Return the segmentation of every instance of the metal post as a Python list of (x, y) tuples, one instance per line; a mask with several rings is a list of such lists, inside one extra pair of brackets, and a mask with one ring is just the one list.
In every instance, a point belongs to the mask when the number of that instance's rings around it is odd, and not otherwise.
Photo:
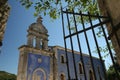
[(68, 61), (70, 60), (68, 60), (67, 47), (65, 37), (65, 32), (64, 25), (63, 12), (62, 8), (61, 6), (61, 10), (62, 22), (63, 30), (64, 42), (65, 49), (66, 57), (66, 62), (68, 75), (68, 80), (70, 80), (70, 75), (69, 66), (69, 62)]
[[(104, 71), (106, 71), (104, 65), (100, 51), (99, 47), (96, 36), (95, 37), (95, 32), (93, 27), (92, 26), (92, 31), (95, 43), (96, 44), (97, 50), (101, 63), (104, 73), (105, 77), (105, 80), (107, 80), (106, 72)], [(92, 21), (90, 16), (89, 17), (90, 25), (93, 26)], [(88, 15), (90, 15), (90, 13), (88, 11)], [(96, 15), (99, 17), (99, 14)]]
[[(72, 52), (73, 62), (75, 74), (75, 79), (78, 80), (76, 67), (75, 60), (75, 56), (73, 48), (73, 43), (71, 35), (70, 24), (68, 13), (66, 13), (68, 24), (69, 32), (70, 36), (70, 40)], [(66, 10), (67, 12), (67, 9)]]
[[(95, 70), (93, 62), (92, 56), (89, 43), (88, 40), (87, 34), (85, 30), (84, 33), (87, 44), (87, 47), (89, 52), (91, 64), (92, 67), (95, 80), (97, 80), (96, 77)], [(80, 12), (81, 16), (80, 14), (81, 18), (81, 20), (83, 28), (84, 31), (85, 29), (84, 20), (83, 19), (82, 12)], [(91, 25), (91, 27), (92, 27), (92, 26)]]
[[(82, 52), (81, 45), (79, 38), (79, 35), (77, 34), (77, 38), (78, 44), (80, 55), (80, 59), (83, 65), (83, 68), (85, 80), (87, 80), (85, 69), (85, 64), (84, 64)], [(75, 26), (76, 32), (78, 32), (76, 21), (75, 17), (75, 13), (74, 15), (73, 13), (74, 23), (75, 21)], [(74, 13), (74, 11), (72, 12)]]

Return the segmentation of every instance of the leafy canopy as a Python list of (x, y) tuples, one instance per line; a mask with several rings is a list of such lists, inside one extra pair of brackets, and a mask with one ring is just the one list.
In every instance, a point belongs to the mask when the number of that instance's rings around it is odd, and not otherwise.
[(60, 12), (60, 7), (66, 8), (70, 10), (71, 11), (73, 9), (77, 11), (80, 11), (85, 12), (90, 11), (91, 14), (93, 14), (97, 12), (98, 12), (97, 6), (97, 2), (94, 0), (17, 0), (20, 1), (21, 4), (27, 9), (31, 8), (29, 7), (34, 7), (35, 10), (34, 15), (34, 16), (38, 16), (40, 14), (44, 14), (44, 16), (49, 15), (52, 19), (56, 19), (59, 18)]
[(118, 77), (116, 73), (114, 68), (115, 66), (116, 67), (118, 71), (118, 75), (120, 76), (120, 65), (116, 63), (115, 64), (114, 66), (112, 65), (111, 65), (107, 71), (107, 74), (108, 80), (118, 80), (116, 78)]

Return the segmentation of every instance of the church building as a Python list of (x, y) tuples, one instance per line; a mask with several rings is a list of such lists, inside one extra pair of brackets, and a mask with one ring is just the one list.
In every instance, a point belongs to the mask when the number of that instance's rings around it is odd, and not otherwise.
[[(17, 80), (68, 80), (68, 74), (67, 67), (66, 62), (67, 64), (66, 57), (65, 48), (60, 46), (48, 46), (48, 36), (49, 38), (48, 32), (44, 25), (42, 23), (42, 17), (38, 17), (36, 22), (31, 24), (28, 29), (27, 32), (28, 32), (27, 39), (27, 44), (19, 47), (20, 54), (19, 55), (19, 60), (18, 69)], [(104, 77), (103, 67), (99, 59), (95, 57), (93, 57), (93, 61), (96, 75), (94, 75), (93, 72), (91, 65), (90, 59), (89, 55), (85, 54), (83, 54), (83, 60), (85, 69), (86, 77), (87, 75), (87, 80), (95, 80), (94, 76), (95, 77), (96, 76), (97, 80), (105, 80)], [(75, 51), (74, 56), (75, 54), (75, 64), (77, 72), (76, 72), (78, 80), (85, 80), (85, 77), (83, 69), (83, 65), (80, 59), (81, 58), (80, 53), (80, 52)], [(76, 80), (75, 77), (74, 71), (75, 73), (74, 67), (72, 54), (72, 50), (68, 49), (67, 51), (68, 55), (68, 59), (69, 61), (68, 63), (70, 76), (71, 80)]]

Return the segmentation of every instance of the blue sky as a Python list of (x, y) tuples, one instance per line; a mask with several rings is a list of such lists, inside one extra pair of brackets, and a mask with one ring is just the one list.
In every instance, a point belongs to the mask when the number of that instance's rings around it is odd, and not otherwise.
[[(8, 20), (5, 33), (4, 36), (3, 45), (2, 50), (0, 56), (0, 70), (2, 70), (12, 73), (17, 74), (18, 61), (19, 57), (19, 51), (18, 49), (21, 45), (26, 44), (27, 40), (26, 35), (27, 37), (27, 30), (30, 24), (33, 24), (31, 23), (36, 22), (36, 17), (33, 16), (34, 10), (35, 9), (31, 8), (28, 10), (27, 10), (22, 6), (21, 6), (19, 2), (16, 1), (18, 0), (8, 0), (9, 5), (11, 6), (10, 15), (8, 19)], [(49, 39), (49, 45), (53, 46), (56, 45), (64, 46), (63, 43), (62, 29), (61, 24), (61, 20), (57, 20), (53, 22), (51, 20), (48, 16), (44, 17), (45, 16), (41, 16), (43, 17), (43, 22), (44, 26), (48, 29)]]

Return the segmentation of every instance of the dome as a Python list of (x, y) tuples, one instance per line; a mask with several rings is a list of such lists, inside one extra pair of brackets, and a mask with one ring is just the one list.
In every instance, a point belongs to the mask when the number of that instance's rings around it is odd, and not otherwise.
[(38, 17), (36, 22), (31, 24), (29, 28), (30, 29), (38, 32), (41, 33), (47, 34), (48, 32), (44, 25), (42, 23), (42, 18), (40, 17)]

